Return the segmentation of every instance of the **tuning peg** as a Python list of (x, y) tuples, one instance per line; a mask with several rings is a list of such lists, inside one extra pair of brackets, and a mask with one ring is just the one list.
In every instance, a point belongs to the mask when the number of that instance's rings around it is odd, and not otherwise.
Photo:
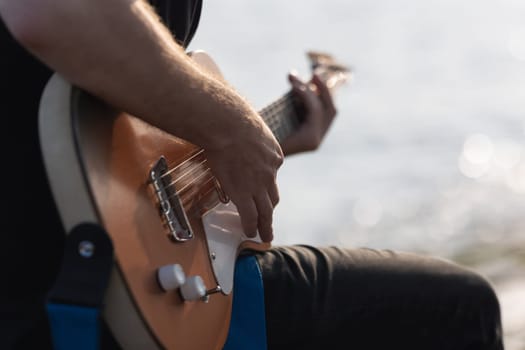
[(180, 291), (182, 298), (186, 301), (192, 301), (202, 299), (206, 296), (207, 293), (205, 285), (201, 277), (199, 276), (191, 276), (187, 278), (185, 283), (180, 287)]
[(160, 267), (157, 271), (157, 279), (161, 288), (165, 291), (173, 290), (178, 288), (185, 284), (186, 280), (186, 276), (182, 268), (179, 264), (171, 264)]
[(334, 60), (333, 56), (325, 52), (315, 51), (312, 50), (307, 52), (307, 55), (312, 64), (313, 65), (326, 64), (334, 61)]

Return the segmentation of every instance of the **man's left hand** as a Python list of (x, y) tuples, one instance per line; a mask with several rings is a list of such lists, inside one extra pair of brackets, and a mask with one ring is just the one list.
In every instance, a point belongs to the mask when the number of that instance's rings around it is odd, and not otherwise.
[(288, 155), (302, 152), (315, 150), (319, 147), (337, 112), (330, 92), (328, 88), (318, 75), (314, 74), (310, 82), (306, 83), (302, 81), (294, 74), (289, 74), (288, 78), (292, 85), (292, 89), (299, 100), (299, 103), (303, 106), (304, 112), (302, 123), (296, 131), (283, 140), (281, 145), (284, 154)]

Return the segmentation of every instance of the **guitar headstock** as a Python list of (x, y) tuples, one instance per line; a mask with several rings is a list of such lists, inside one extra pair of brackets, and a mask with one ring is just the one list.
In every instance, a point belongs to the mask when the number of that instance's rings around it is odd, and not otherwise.
[(340, 63), (332, 56), (326, 53), (315, 51), (308, 51), (307, 55), (310, 61), (312, 72), (320, 76), (321, 78), (326, 84), (331, 91), (342, 85), (351, 79), (352, 73), (351, 69), (347, 66)]

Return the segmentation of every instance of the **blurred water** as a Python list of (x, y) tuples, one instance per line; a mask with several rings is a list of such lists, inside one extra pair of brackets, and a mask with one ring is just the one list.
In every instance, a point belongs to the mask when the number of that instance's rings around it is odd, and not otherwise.
[(470, 265), (484, 273), (495, 283), (502, 302), (507, 349), (525, 350), (525, 168), (525, 2), (521, 0), (299, 0), (277, 1), (207, 0), (205, 4), (199, 30), (190, 49), (203, 48), (214, 57), (228, 80), (257, 107), (262, 107), (288, 90), (285, 73), (295, 67), (304, 78), (310, 77), (304, 51), (314, 49), (330, 52), (354, 69), (354, 81), (335, 96), (339, 114), (322, 147), (315, 153), (290, 157), (279, 174), (281, 201), (275, 213), (276, 244), (305, 243), (326, 245), (331, 244), (410, 250), (444, 256)]

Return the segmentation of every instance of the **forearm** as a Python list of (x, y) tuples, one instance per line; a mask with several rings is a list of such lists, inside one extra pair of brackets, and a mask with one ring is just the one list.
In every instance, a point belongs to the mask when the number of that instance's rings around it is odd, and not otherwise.
[[(171, 133), (185, 138), (203, 147), (211, 147), (222, 141), (221, 129), (231, 130), (228, 124), (234, 122), (228, 118), (230, 113), (239, 116), (250, 115), (252, 108), (228, 87), (204, 73), (193, 64), (147, 4), (140, 0), (92, 0), (88, 1), (68, 0), (55, 1), (51, 0), (2, 0), (0, 10), (4, 21), (22, 44), (45, 63), (73, 83), (100, 97), (116, 107), (141, 118)], [(250, 123), (250, 118), (236, 122)]]
[(81, 87), (119, 109), (125, 111), (205, 149), (208, 164), (226, 192), (238, 208), (245, 233), (253, 237), (257, 229), (265, 242), (272, 239), (272, 213), (278, 199), (276, 172), (282, 162), (282, 151), (270, 130), (247, 102), (224, 83), (204, 73), (188, 58), (146, 3), (141, 0), (0, 0), (0, 15), (15, 37), (34, 55), (74, 84)]

